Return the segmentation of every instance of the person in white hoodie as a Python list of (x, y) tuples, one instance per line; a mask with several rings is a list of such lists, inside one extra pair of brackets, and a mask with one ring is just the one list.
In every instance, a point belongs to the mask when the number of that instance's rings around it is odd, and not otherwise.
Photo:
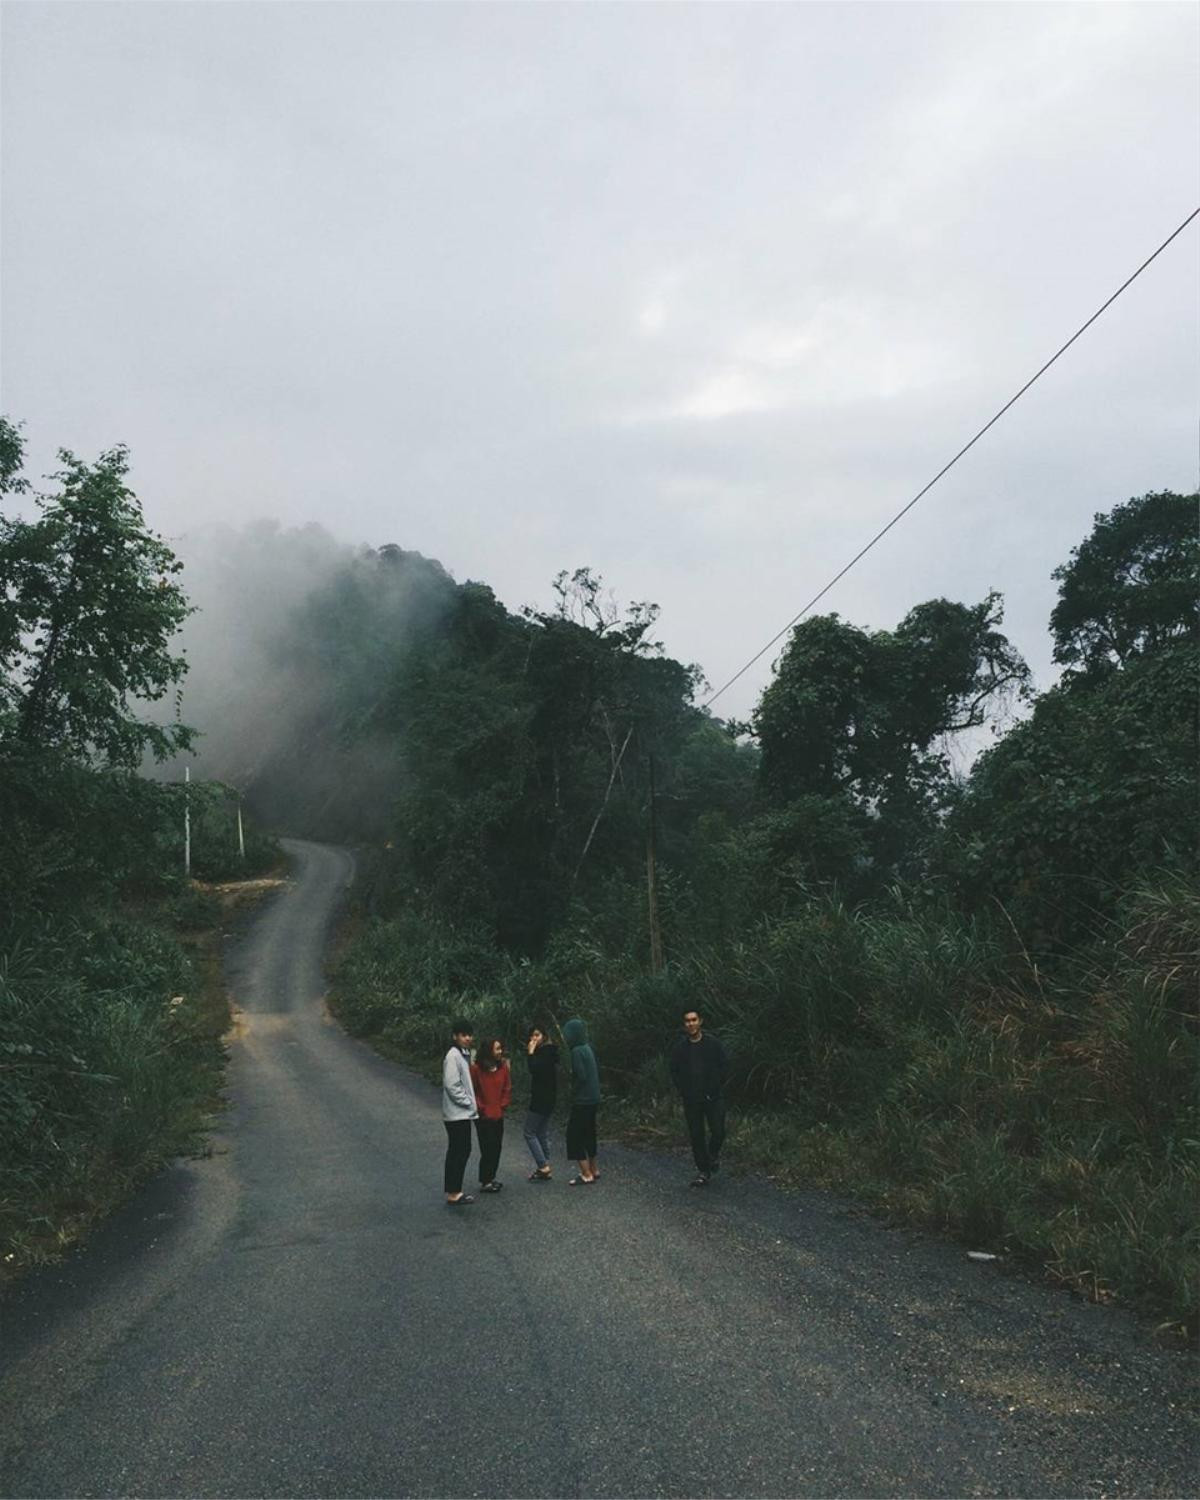
[(473, 1195), (464, 1193), (462, 1187), (465, 1169), (471, 1153), (472, 1121), (477, 1118), (478, 1112), (470, 1070), (470, 1048), (474, 1036), (471, 1024), (463, 1019), (452, 1022), (452, 1044), (444, 1057), (443, 1070), (442, 1113), (448, 1140), (444, 1171), (444, 1186), (446, 1201), (449, 1206), (469, 1205), (475, 1201)]

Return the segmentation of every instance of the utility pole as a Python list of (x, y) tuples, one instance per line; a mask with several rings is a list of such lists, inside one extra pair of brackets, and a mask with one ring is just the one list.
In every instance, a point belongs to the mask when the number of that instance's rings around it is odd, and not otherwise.
[(656, 869), (656, 800), (654, 759), (652, 754), (649, 759), (649, 817), (647, 841), (647, 871), (651, 969), (654, 974), (660, 972), (664, 965), (663, 947), (657, 900)]
[(185, 766), (185, 803), (184, 814), (185, 846), (184, 853), (185, 877), (190, 879), (191, 873), (191, 841), (190, 818), (190, 766)]

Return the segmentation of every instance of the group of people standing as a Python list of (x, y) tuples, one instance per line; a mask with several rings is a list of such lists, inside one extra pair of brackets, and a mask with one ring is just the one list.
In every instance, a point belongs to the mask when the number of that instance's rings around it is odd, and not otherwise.
[[(503, 1144), (505, 1112), (512, 1099), (511, 1067), (500, 1038), (484, 1038), (472, 1060), (473, 1028), (467, 1020), (455, 1020), (451, 1028), (451, 1043), (443, 1062), (442, 1112), (447, 1136), (443, 1189), (449, 1207), (473, 1204), (475, 1196), (464, 1191), (463, 1181), (472, 1146), (472, 1123), (479, 1145), (479, 1193), (496, 1194), (503, 1186), (497, 1176)], [(703, 1019), (694, 1008), (683, 1013), (683, 1031), (670, 1050), (668, 1067), (681, 1096), (697, 1173), (691, 1185), (704, 1187), (717, 1170), (725, 1132), (724, 1083), (728, 1073), (728, 1057), (722, 1042), (703, 1031)], [(583, 1021), (575, 1017), (564, 1024), (562, 1035), (569, 1052), (572, 1090), (566, 1132), (566, 1157), (577, 1166), (570, 1186), (594, 1185), (599, 1179), (597, 1117), (601, 1097), (598, 1064)], [(524, 1046), (530, 1081), (529, 1104), (522, 1132), (534, 1166), (527, 1179), (535, 1184), (551, 1181), (549, 1127), (557, 1102), (559, 1050), (544, 1024), (531, 1025)]]

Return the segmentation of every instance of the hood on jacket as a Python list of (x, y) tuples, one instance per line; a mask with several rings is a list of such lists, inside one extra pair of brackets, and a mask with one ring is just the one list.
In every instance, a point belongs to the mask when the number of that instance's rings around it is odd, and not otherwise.
[(586, 1024), (582, 1019), (575, 1018), (566, 1022), (563, 1028), (563, 1037), (569, 1047), (573, 1048), (580, 1045), (587, 1044), (588, 1039)]

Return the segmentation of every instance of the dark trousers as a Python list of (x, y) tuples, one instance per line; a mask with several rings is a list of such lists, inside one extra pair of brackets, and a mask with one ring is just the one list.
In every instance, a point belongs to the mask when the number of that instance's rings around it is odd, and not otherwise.
[(489, 1119), (480, 1116), (475, 1123), (480, 1155), (479, 1164), (479, 1181), (482, 1186), (495, 1180), (501, 1154), (504, 1126), (503, 1118), (497, 1120)]
[(471, 1120), (466, 1120), (444, 1121), (448, 1140), (444, 1171), (444, 1191), (450, 1195), (457, 1195), (462, 1189), (464, 1172), (471, 1152)]
[(706, 1100), (693, 1102), (684, 1099), (683, 1106), (695, 1162), (698, 1172), (707, 1175), (717, 1166), (725, 1135), (725, 1102), (720, 1096)]
[(578, 1161), (597, 1157), (597, 1105), (571, 1104), (566, 1130), (566, 1155), (569, 1160)]

